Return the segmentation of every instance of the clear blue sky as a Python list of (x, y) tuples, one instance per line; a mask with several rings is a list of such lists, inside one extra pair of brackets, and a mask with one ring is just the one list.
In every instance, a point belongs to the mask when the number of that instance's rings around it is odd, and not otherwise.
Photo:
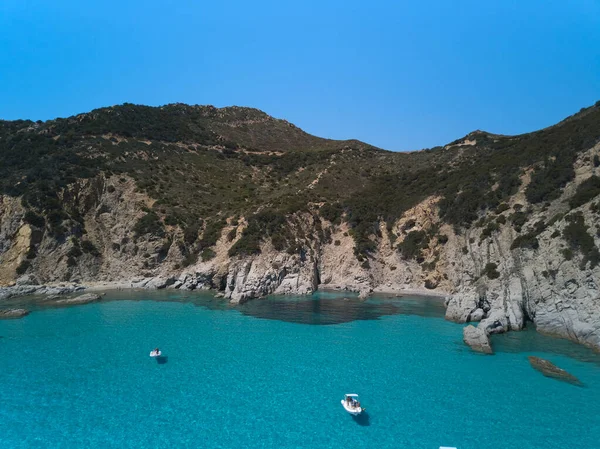
[(154, 105), (176, 102), (200, 104), (253, 106), (296, 124), (312, 134), (334, 138), (357, 138), (390, 150), (420, 149), (446, 143), (475, 129), (508, 134), (531, 131), (554, 123), (600, 99), (600, 0), (520, 0), (322, 1), (304, 0), (298, 2), (253, 0), (143, 1), (0, 0), (0, 119), (46, 119), (84, 112), (97, 107), (126, 102)]

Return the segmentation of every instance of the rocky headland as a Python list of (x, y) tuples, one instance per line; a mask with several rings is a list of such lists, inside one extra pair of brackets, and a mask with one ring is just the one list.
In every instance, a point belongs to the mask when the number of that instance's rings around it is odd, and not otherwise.
[[(593, 106), (551, 128), (520, 136), (501, 136), (477, 131), (446, 146), (413, 153), (390, 153), (356, 141), (334, 141), (312, 137), (290, 124), (248, 108), (217, 108), (174, 105), (152, 108), (123, 105), (46, 123), (0, 122), (0, 140), (5, 156), (13, 150), (42, 152), (47, 159), (67, 154), (70, 162), (55, 174), (27, 159), (11, 159), (0, 193), (0, 301), (16, 295), (61, 295), (114, 288), (178, 289), (183, 290), (212, 289), (231, 303), (240, 303), (271, 294), (309, 294), (318, 289), (352, 290), (364, 297), (376, 292), (403, 295), (428, 294), (445, 298), (447, 320), (473, 324), (464, 328), (464, 341), (480, 352), (491, 353), (489, 334), (520, 330), (532, 321), (539, 331), (600, 349), (600, 236), (600, 106)], [(127, 116), (129, 127), (112, 119)]]

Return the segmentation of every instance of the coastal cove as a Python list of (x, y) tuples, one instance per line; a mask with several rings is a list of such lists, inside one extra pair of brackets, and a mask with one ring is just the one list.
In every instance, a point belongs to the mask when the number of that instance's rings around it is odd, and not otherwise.
[[(444, 300), (418, 297), (392, 298), (378, 294), (361, 301), (357, 295), (319, 292), (311, 296), (273, 296), (234, 306), (208, 292), (110, 290), (99, 302), (71, 307), (48, 306), (28, 298), (9, 298), (11, 306), (27, 305), (31, 313), (21, 319), (0, 321), (0, 448), (39, 447), (48, 442), (61, 447), (184, 447), (208, 444), (212, 447), (299, 447), (334, 448), (351, 435), (357, 445), (384, 448), (437, 448), (443, 444), (461, 449), (506, 447), (549, 448), (595, 448), (600, 437), (600, 428), (595, 417), (600, 413), (600, 354), (566, 340), (547, 337), (530, 329), (491, 337), (495, 352), (492, 357), (474, 353), (462, 342), (462, 325), (444, 320)], [(545, 357), (579, 378), (585, 387), (578, 387), (542, 376), (530, 366), (527, 356)], [(342, 395), (351, 392), (359, 393), (367, 415), (353, 420), (339, 405)], [(157, 345), (167, 357), (161, 365), (147, 355)]]

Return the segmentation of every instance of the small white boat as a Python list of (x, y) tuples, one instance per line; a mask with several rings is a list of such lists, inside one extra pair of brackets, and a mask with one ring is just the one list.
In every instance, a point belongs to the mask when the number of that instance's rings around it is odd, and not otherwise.
[(361, 414), (365, 409), (361, 407), (358, 396), (357, 394), (345, 394), (343, 400), (342, 398), (341, 403), (346, 411), (351, 414), (355, 416)]
[(162, 354), (163, 353), (159, 350), (155, 350), (157, 349), (150, 351), (150, 357), (160, 357)]

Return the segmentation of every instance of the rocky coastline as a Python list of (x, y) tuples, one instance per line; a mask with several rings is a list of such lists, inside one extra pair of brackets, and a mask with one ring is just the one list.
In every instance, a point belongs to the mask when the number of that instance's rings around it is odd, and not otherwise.
[[(575, 164), (576, 178), (565, 187), (562, 197), (541, 207), (528, 206), (524, 192), (529, 180), (525, 174), (519, 191), (503, 207), (470, 228), (456, 229), (440, 220), (438, 197), (429, 197), (404, 213), (391, 227), (381, 221), (379, 231), (372, 241), (373, 249), (369, 260), (359, 260), (349, 224), (345, 222), (335, 224), (309, 214), (294, 215), (295, 233), (306, 236), (300, 251), (279, 251), (268, 238), (262, 241), (258, 253), (230, 257), (230, 250), (239, 240), (248, 221), (229, 219), (211, 249), (211, 256), (182, 267), (184, 256), (176, 239), (183, 238), (176, 228), (172, 239), (158, 238), (150, 234), (136, 235), (132, 230), (137, 220), (145, 214), (141, 205), (151, 204), (151, 199), (137, 191), (131, 178), (94, 178), (72, 186), (73, 208), (80, 207), (87, 241), (93, 242), (93, 252), (82, 253), (74, 263), (68, 257), (77, 249), (71, 239), (61, 243), (24, 222), (24, 211), (18, 198), (2, 196), (0, 203), (0, 286), (0, 301), (16, 296), (35, 295), (63, 295), (120, 288), (149, 289), (212, 290), (234, 305), (272, 294), (310, 294), (317, 290), (352, 291), (365, 298), (374, 293), (396, 295), (433, 295), (444, 299), (447, 320), (475, 326), (478, 333), (469, 328), (465, 341), (476, 339), (487, 353), (485, 339), (489, 334), (521, 330), (531, 321), (540, 332), (570, 340), (600, 350), (600, 266), (589, 263), (584, 255), (570, 250), (564, 234), (573, 221), (567, 217), (577, 215), (582, 228), (592, 242), (600, 241), (600, 233), (590, 234), (598, 225), (597, 208), (589, 201), (575, 208), (569, 208), (568, 200), (584, 180), (600, 174), (600, 168), (589, 164), (589, 160), (600, 153), (600, 144), (579, 156)], [(399, 246), (414, 232), (432, 235), (420, 249), (420, 260), (404, 256)], [(24, 274), (16, 274), (35, 245), (37, 255)], [(327, 229), (329, 238), (324, 240), (315, 237), (316, 229)], [(527, 217), (519, 212), (525, 207), (529, 208)], [(528, 244), (521, 244), (525, 236)]]

